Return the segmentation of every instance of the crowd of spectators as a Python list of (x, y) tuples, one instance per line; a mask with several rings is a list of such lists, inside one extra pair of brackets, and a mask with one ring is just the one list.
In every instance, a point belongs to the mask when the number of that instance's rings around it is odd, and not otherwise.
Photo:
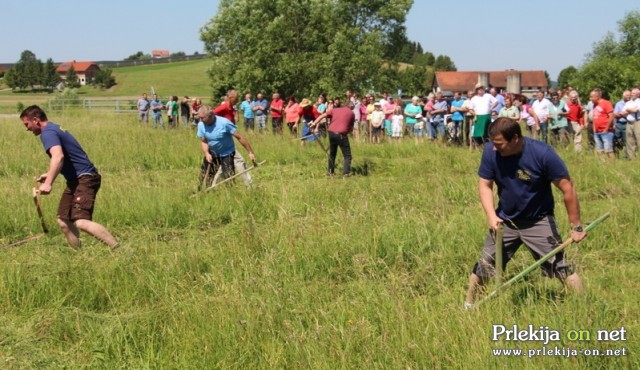
[[(398, 142), (408, 138), (417, 142), (428, 141), (473, 148), (480, 148), (488, 139), (488, 130), (492, 122), (499, 117), (508, 117), (520, 122), (527, 136), (557, 146), (572, 147), (579, 152), (585, 146), (609, 157), (619, 156), (630, 159), (635, 157), (640, 137), (640, 123), (636, 124), (640, 107), (640, 87), (626, 90), (620, 100), (614, 104), (604, 98), (601, 89), (593, 89), (583, 101), (573, 88), (540, 90), (532, 97), (516, 94), (501, 93), (494, 87), (477, 86), (474, 90), (453, 93), (453, 96), (445, 96), (440, 91), (421, 98), (417, 96), (407, 99), (386, 93), (361, 95), (351, 91), (346, 92), (342, 103), (352, 109), (357, 121), (350, 136), (357, 141), (368, 143)], [(303, 142), (316, 140), (327, 133), (322, 129), (329, 123), (322, 119), (319, 127), (312, 127), (313, 120), (334, 108), (334, 100), (321, 93), (316, 99), (291, 95), (283, 99), (278, 92), (273, 93), (269, 101), (262, 93), (245, 93), (241, 103), (238, 92), (231, 90), (215, 110), (217, 115), (221, 115), (242, 126), (248, 134), (264, 134), (270, 132), (275, 135), (288, 135), (300, 137)], [(150, 110), (153, 126), (165, 128), (163, 116), (165, 111), (169, 129), (197, 124), (199, 120), (197, 113), (203, 101), (184, 96), (179, 104), (177, 96), (171, 96), (165, 104), (155, 94), (149, 102), (145, 94), (138, 101), (139, 121), (148, 122)]]

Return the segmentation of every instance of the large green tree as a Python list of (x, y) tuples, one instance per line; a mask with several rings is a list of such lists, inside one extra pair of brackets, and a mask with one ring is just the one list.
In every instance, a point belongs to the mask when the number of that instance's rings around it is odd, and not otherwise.
[(19, 89), (23, 90), (30, 86), (33, 91), (34, 87), (41, 84), (42, 76), (42, 62), (36, 58), (35, 54), (28, 50), (24, 50), (21, 54), (20, 60), (16, 63), (8, 73), (6, 80), (7, 85), (13, 89)]
[(565, 68), (558, 74), (557, 81), (558, 87), (563, 89), (567, 87), (575, 76), (577, 72), (577, 68), (573, 66), (569, 66)]
[(35, 54), (28, 50), (26, 50), (21, 53), (21, 57), (18, 63), (25, 65), (24, 66), (24, 81), (33, 91), (37, 85), (41, 85), (42, 81), (43, 69), (43, 65), (41, 61), (37, 59)]
[(61, 82), (61, 78), (56, 69), (56, 67), (51, 58), (49, 58), (44, 65), (42, 69), (42, 74), (41, 83), (42, 87), (50, 91), (51, 91)]
[(457, 69), (455, 65), (449, 56), (443, 55), (439, 55), (435, 60), (434, 64), (433, 65), (437, 71), (457, 71)]
[(619, 99), (623, 91), (638, 84), (640, 80), (640, 11), (630, 11), (618, 23), (618, 38), (612, 33), (607, 33), (603, 39), (594, 44), (592, 52), (587, 55), (587, 60), (570, 79), (569, 83), (577, 89), (581, 95), (586, 96), (592, 88), (600, 88), (612, 100)]
[(112, 76), (112, 69), (108, 67), (100, 70), (96, 72), (92, 85), (93, 85), (102, 89), (107, 89), (115, 85), (116, 83), (115, 77)]
[(277, 90), (285, 94), (309, 95), (324, 92), (331, 94), (343, 93), (345, 89), (368, 91), (376, 88), (376, 81), (381, 72), (384, 56), (392, 40), (402, 39), (405, 18), (412, 4), (412, 0), (397, 0), (392, 2), (381, 0), (359, 0), (355, 1), (339, 0), (221, 0), (218, 13), (201, 29), (201, 38), (213, 60), (210, 72), (211, 83), (215, 96), (221, 96), (229, 87), (245, 91), (262, 91), (269, 93)]

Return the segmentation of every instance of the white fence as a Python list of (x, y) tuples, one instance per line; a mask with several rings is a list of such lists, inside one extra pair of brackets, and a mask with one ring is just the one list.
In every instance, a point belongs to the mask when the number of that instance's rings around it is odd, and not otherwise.
[(67, 109), (84, 109), (90, 111), (124, 113), (133, 113), (137, 112), (137, 98), (133, 99), (124, 99), (120, 98), (114, 99), (104, 98), (102, 99), (93, 98), (89, 99), (51, 99), (48, 103), (48, 111), (63, 111)]

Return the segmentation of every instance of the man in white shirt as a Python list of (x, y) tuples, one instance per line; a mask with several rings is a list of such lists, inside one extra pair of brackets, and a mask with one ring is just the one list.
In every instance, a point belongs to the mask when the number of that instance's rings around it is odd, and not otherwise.
[(640, 88), (634, 88), (631, 92), (631, 100), (624, 104), (624, 110), (620, 113), (626, 114), (627, 123), (626, 132), (626, 150), (627, 158), (631, 159), (635, 158), (637, 149), (640, 144)]
[(471, 99), (470, 110), (475, 116), (475, 122), (473, 127), (472, 138), (475, 144), (482, 145), (488, 141), (488, 128), (491, 121), (491, 108), (496, 103), (496, 99), (489, 94), (485, 94), (484, 86), (476, 86), (476, 95)]
[(545, 97), (545, 93), (541, 90), (537, 90), (537, 99), (533, 102), (532, 107), (533, 111), (536, 113), (537, 119), (537, 123), (540, 129), (541, 139), (543, 142), (547, 143), (548, 123), (552, 103), (547, 99)]

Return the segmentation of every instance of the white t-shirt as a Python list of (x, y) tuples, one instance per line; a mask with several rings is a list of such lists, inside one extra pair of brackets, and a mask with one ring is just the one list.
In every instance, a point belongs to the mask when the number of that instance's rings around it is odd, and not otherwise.
[(489, 94), (486, 93), (481, 96), (475, 95), (471, 100), (470, 104), (470, 108), (473, 109), (476, 115), (486, 115), (490, 114), (491, 110), (491, 106), (497, 101), (496, 98)]
[(392, 136), (394, 137), (398, 137), (402, 136), (402, 125), (404, 120), (404, 116), (401, 114), (394, 114), (392, 117)]
[[(636, 109), (640, 109), (640, 98), (639, 98), (635, 100), (629, 100), (629, 101), (625, 103), (623, 110), (627, 111), (628, 112), (630, 107), (632, 110)], [(637, 111), (633, 113), (629, 113), (626, 117), (627, 121), (630, 122), (636, 122), (638, 119), (638, 113)]]
[(376, 128), (381, 126), (385, 116), (383, 111), (378, 110), (374, 110), (371, 114), (371, 119), (370, 117), (371, 125)]
[(548, 117), (550, 113), (550, 109), (552, 104), (548, 99), (544, 98), (541, 100), (536, 99), (533, 103), (532, 108), (538, 117), (540, 122), (546, 122)]

